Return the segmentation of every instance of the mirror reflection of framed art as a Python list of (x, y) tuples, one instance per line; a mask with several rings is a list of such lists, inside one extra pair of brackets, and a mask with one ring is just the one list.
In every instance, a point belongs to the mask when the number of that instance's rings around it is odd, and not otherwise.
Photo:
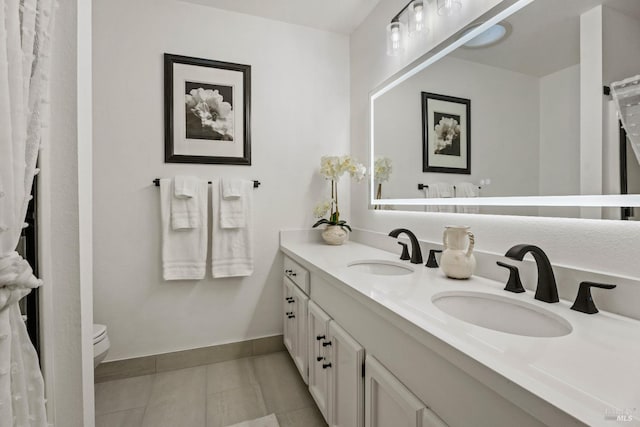
[(471, 174), (471, 100), (426, 92), (422, 92), (423, 147), (423, 172), (431, 172), (465, 174)]

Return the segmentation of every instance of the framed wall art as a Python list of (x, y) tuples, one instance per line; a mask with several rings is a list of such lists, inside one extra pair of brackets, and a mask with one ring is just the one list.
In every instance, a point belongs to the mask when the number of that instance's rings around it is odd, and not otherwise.
[(165, 107), (165, 163), (195, 163), (251, 165), (251, 128), (250, 124), (251, 98), (251, 67), (246, 65), (168, 54), (164, 54)]
[(423, 172), (431, 172), (465, 174), (471, 174), (471, 101), (467, 99), (422, 92), (423, 149)]

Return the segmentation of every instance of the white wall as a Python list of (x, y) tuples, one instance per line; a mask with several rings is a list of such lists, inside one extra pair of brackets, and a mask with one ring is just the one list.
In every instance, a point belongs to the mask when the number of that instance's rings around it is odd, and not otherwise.
[(93, 425), (93, 385), (91, 307), (80, 303), (91, 299), (91, 278), (86, 276), (91, 267), (91, 248), (85, 246), (90, 240), (90, 231), (87, 226), (90, 219), (90, 194), (81, 182), (90, 185), (91, 176), (87, 172), (86, 164), (79, 166), (91, 145), (90, 116), (90, 70), (85, 62), (91, 57), (86, 42), (90, 40), (90, 1), (63, 1), (57, 11), (52, 51), (50, 90), (51, 112), (49, 138), (44, 140), (39, 161), (42, 171), (39, 180), (39, 239), (40, 271), (44, 284), (41, 290), (41, 321), (43, 340), (42, 355), (49, 421), (58, 426), (80, 427)]
[[(639, 278), (640, 274), (637, 267), (637, 254), (640, 249), (640, 224), (617, 221), (606, 221), (477, 215), (430, 213), (412, 213), (368, 210), (368, 192), (352, 190), (352, 207), (351, 216), (355, 224), (361, 228), (384, 232), (399, 226), (410, 228), (421, 238), (435, 242), (440, 242), (443, 226), (452, 223), (464, 223), (471, 226), (475, 234), (478, 249), (502, 254), (515, 243), (531, 243), (540, 245), (548, 254), (553, 263)], [(387, 22), (402, 6), (398, 0), (383, 0), (351, 37), (351, 78), (352, 153), (364, 158), (368, 152), (368, 93), (403, 66), (396, 58), (386, 57), (383, 30)], [(474, 18), (475, 14), (488, 10), (495, 2), (474, 2), (481, 11), (465, 8), (457, 21), (459, 27)], [(446, 36), (440, 32), (433, 34), (434, 40), (443, 40)], [(433, 41), (423, 47), (427, 50), (435, 45)]]
[[(390, 180), (383, 184), (384, 198), (406, 198), (425, 197), (417, 188), (418, 183), (448, 182), (454, 184), (462, 182), (480, 183), (482, 179), (491, 178), (491, 185), (483, 187), (482, 196), (495, 196), (538, 195), (539, 155), (538, 148), (540, 127), (539, 114), (539, 78), (447, 56), (375, 100), (375, 155), (390, 157), (394, 163)], [(423, 173), (423, 145), (421, 92), (429, 92), (471, 100), (471, 175), (436, 173)]]
[[(540, 78), (540, 85), (540, 190), (540, 195), (547, 196), (580, 194), (580, 92), (580, 65), (575, 65)], [(579, 215), (579, 209), (568, 207), (566, 208), (540, 208), (540, 215), (552, 216), (575, 217)]]
[[(112, 346), (108, 361), (238, 341), (281, 333), (281, 256), (278, 252), (278, 230), (285, 227), (306, 228), (313, 224), (312, 209), (329, 188), (317, 173), (320, 155), (349, 153), (349, 40), (345, 36), (173, 0), (95, 0), (94, 5), (94, 244), (95, 321), (107, 325)], [(192, 174), (204, 177), (241, 177), (261, 180), (262, 186), (254, 192), (255, 272), (251, 278), (212, 280), (209, 275), (201, 282), (165, 282), (161, 279), (159, 190), (150, 184), (155, 177), (168, 177), (177, 174)], [(163, 103), (163, 56), (164, 52), (252, 65), (252, 166), (164, 164)], [(343, 189), (341, 210), (348, 213), (348, 184)]]

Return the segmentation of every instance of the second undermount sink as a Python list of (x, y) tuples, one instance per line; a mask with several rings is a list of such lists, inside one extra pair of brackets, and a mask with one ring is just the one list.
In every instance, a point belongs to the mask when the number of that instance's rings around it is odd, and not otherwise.
[(409, 266), (396, 262), (384, 260), (360, 260), (348, 264), (348, 268), (362, 272), (375, 275), (393, 276), (406, 275), (413, 273), (414, 269)]
[(569, 334), (572, 330), (571, 324), (561, 317), (549, 311), (529, 303), (497, 295), (475, 292), (452, 292), (438, 293), (431, 299), (435, 306), (446, 313), (460, 320), (479, 326), (501, 332), (517, 335), (532, 337), (557, 337)]

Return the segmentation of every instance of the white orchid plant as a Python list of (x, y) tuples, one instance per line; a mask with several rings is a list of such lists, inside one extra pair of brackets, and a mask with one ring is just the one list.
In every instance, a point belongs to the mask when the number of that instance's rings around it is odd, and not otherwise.
[[(382, 196), (382, 183), (388, 181), (390, 177), (392, 170), (392, 162), (390, 158), (386, 157), (376, 157), (374, 164), (374, 179), (377, 184), (376, 198), (381, 200)], [(375, 205), (373, 209), (380, 209), (380, 205)]]
[[(340, 220), (339, 202), (338, 193), (338, 183), (341, 177), (347, 172), (352, 178), (359, 182), (366, 176), (366, 167), (348, 155), (346, 156), (322, 156), (321, 161), (320, 174), (327, 180), (331, 180), (331, 198), (320, 202), (314, 209), (314, 214), (316, 218), (321, 218), (313, 226), (314, 228), (324, 224), (340, 227), (351, 231), (351, 227), (344, 220)], [(323, 218), (329, 213), (329, 218)]]

